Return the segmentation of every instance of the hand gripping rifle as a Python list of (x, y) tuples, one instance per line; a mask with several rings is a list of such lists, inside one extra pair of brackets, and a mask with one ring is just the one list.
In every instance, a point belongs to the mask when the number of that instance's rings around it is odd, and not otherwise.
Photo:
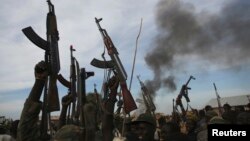
[(179, 94), (176, 99), (176, 110), (178, 105), (179, 106), (180, 106), (183, 116), (182, 114), (183, 118), (186, 114), (186, 112), (184, 108), (181, 100), (183, 95), (185, 99), (186, 99), (187, 103), (191, 101), (190, 100), (188, 96), (188, 90), (192, 89), (189, 87), (188, 86), (189, 83), (191, 79), (195, 79), (194, 80), (196, 79), (191, 75), (187, 82), (185, 82), (187, 83), (183, 85)]
[[(58, 44), (59, 36), (57, 28), (56, 18), (54, 10), (54, 6), (49, 0), (47, 1), (48, 3), (49, 11), (47, 15), (46, 27), (47, 29), (47, 41), (38, 36), (30, 26), (23, 29), (22, 30), (26, 37), (37, 46), (44, 50), (45, 50), (45, 62), (46, 62), (49, 74), (47, 79), (46, 79), (44, 91), (44, 96), (42, 112), (41, 134), (43, 138), (46, 138), (48, 129), (48, 124), (49, 112), (56, 111), (60, 110), (60, 104), (58, 94), (57, 84), (56, 83), (57, 79), (57, 75), (60, 70), (60, 64), (59, 55)], [(47, 90), (47, 80), (49, 80), (48, 91)]]
[(115, 47), (111, 39), (105, 29), (102, 28), (99, 23), (102, 19), (102, 18), (99, 19), (95, 18), (95, 21), (103, 38), (104, 43), (107, 49), (108, 53), (111, 58), (111, 61), (107, 61), (103, 62), (96, 59), (93, 59), (91, 63), (91, 65), (92, 65), (99, 68), (113, 68), (114, 74), (118, 75), (119, 80), (122, 91), (123, 98), (124, 104), (124, 110), (126, 114), (127, 114), (136, 109), (137, 109), (136, 103), (135, 102), (129, 90), (128, 90), (126, 82), (127, 76), (126, 72), (122, 64), (118, 55), (117, 49)]
[(54, 5), (48, 0), (49, 11), (47, 15), (47, 19), (46, 23), (47, 29), (47, 41), (38, 36), (30, 26), (26, 28), (22, 29), (23, 32), (29, 40), (42, 49), (45, 50), (45, 62), (47, 63), (49, 70), (49, 79), (48, 98), (48, 102), (47, 106), (48, 106), (47, 110), (51, 112), (54, 111), (58, 111), (60, 110), (60, 106), (58, 94), (58, 91), (56, 83), (57, 79), (57, 75), (60, 70), (60, 66), (59, 53), (58, 46), (59, 34), (58, 34), (56, 18), (54, 9)]
[(221, 107), (220, 97), (217, 91), (217, 89), (215, 83), (213, 83), (216, 95), (217, 99), (218, 107), (220, 117), (222, 114), (222, 105)]

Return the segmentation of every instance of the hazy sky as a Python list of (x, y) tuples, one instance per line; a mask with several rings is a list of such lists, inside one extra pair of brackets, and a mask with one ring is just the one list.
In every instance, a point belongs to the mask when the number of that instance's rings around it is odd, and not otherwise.
[[(158, 112), (162, 112), (168, 114), (172, 112), (172, 99), (177, 97), (181, 87), (188, 79), (191, 74), (197, 79), (191, 81), (189, 95), (191, 100), (190, 105), (194, 108), (203, 108), (210, 99), (215, 97), (215, 92), (212, 83), (216, 83), (219, 94), (223, 97), (250, 94), (250, 78), (249, 74), (250, 70), (249, 44), (250, 26), (250, 2), (246, 0), (169, 0), (107, 0), (103, 1), (93, 0), (76, 0), (72, 1), (64, 0), (52, 0), (57, 18), (57, 22), (60, 39), (59, 44), (61, 67), (60, 73), (69, 79), (70, 67), (70, 44), (76, 49), (74, 55), (80, 64), (80, 68), (86, 68), (87, 71), (95, 71), (95, 76), (88, 79), (86, 83), (87, 88), (87, 92), (92, 92), (96, 82), (98, 91), (101, 91), (101, 87), (103, 80), (103, 70), (94, 67), (90, 65), (91, 59), (96, 58), (101, 59), (104, 47), (101, 36), (95, 22), (95, 17), (102, 18), (101, 26), (106, 29), (113, 41), (119, 53), (120, 58), (128, 74), (128, 78), (127, 82), (129, 85), (136, 40), (140, 26), (141, 19), (143, 19), (141, 35), (139, 39), (136, 62), (131, 91), (135, 99), (140, 97), (140, 86), (135, 75), (140, 75), (142, 81), (145, 81), (154, 92), (156, 108)], [(33, 69), (35, 64), (44, 58), (44, 51), (37, 47), (26, 38), (21, 30), (26, 27), (31, 26), (42, 37), (46, 40), (46, 18), (48, 10), (48, 6), (46, 0), (25, 0), (12, 2), (11, 0), (1, 0), (0, 17), (0, 45), (0, 62), (1, 66), (0, 73), (0, 115), (17, 119), (20, 117), (23, 104), (29, 93), (34, 81), (34, 73)], [(66, 94), (67, 89), (58, 83), (60, 93), (60, 97)], [(107, 53), (105, 58), (109, 59)]]

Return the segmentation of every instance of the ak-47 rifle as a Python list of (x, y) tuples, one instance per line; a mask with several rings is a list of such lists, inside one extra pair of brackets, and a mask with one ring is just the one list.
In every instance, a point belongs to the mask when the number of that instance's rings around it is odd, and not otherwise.
[[(152, 115), (156, 122), (158, 123), (158, 119), (157, 121), (155, 113), (156, 108), (151, 96), (148, 89), (147, 88), (144, 83), (140, 80), (139, 76), (138, 74), (137, 78), (141, 86), (142, 94), (144, 103), (145, 103), (146, 108), (146, 112)], [(160, 133), (157, 129), (157, 134), (160, 139)]]
[(180, 106), (182, 112), (182, 116), (185, 117), (186, 113), (186, 112), (183, 105), (181, 100), (182, 98), (182, 96), (184, 96), (187, 102), (187, 103), (191, 101), (190, 100), (188, 96), (188, 90), (192, 89), (189, 87), (188, 86), (189, 83), (191, 79), (195, 79), (194, 80), (196, 79), (191, 75), (187, 82), (185, 83), (187, 84), (182, 85), (181, 91), (180, 92), (176, 99), (176, 110), (178, 105), (179, 106)]
[(216, 95), (217, 99), (218, 107), (220, 117), (222, 114), (222, 105), (221, 107), (220, 97), (217, 91), (217, 89), (215, 83), (213, 83)]
[(77, 59), (75, 59), (76, 67), (76, 77), (77, 81), (76, 79), (77, 87), (76, 85), (77, 89), (76, 87), (77, 91), (76, 90), (77, 97), (77, 101), (75, 117), (74, 117), (77, 123), (81, 122), (80, 121), (79, 116), (80, 118), (80, 114), (82, 107), (82, 103), (81, 99), (82, 95), (81, 91), (82, 87), (82, 81), (80, 73), (81, 70), (80, 69), (79, 63), (78, 63)]
[(95, 18), (96, 23), (103, 38), (104, 43), (107, 49), (108, 53), (111, 58), (111, 61), (107, 61), (103, 62), (99, 60), (95, 59), (92, 60), (91, 65), (92, 65), (99, 68), (106, 68), (111, 67), (109, 68), (114, 68), (113, 70), (115, 75), (118, 75), (122, 92), (124, 104), (124, 110), (126, 114), (127, 114), (136, 109), (137, 109), (136, 103), (135, 102), (129, 90), (128, 90), (126, 82), (127, 76), (126, 72), (122, 64), (118, 55), (118, 52), (113, 43), (111, 39), (105, 29), (102, 28), (99, 23), (102, 19), (102, 18), (99, 19)]
[(70, 71), (70, 77), (71, 87), (70, 91), (71, 89), (71, 94), (73, 97), (71, 112), (71, 121), (74, 121), (75, 120), (76, 106), (76, 100), (77, 96), (76, 91), (76, 69), (75, 62), (76, 60), (74, 56), (73, 55), (73, 51), (75, 51), (75, 50), (71, 44), (70, 49), (70, 56), (71, 60)]
[(154, 116), (155, 116), (155, 112), (156, 108), (154, 103), (153, 102), (152, 98), (147, 88), (144, 83), (140, 80), (139, 76), (137, 76), (137, 78), (141, 86), (142, 94), (144, 102), (146, 107), (146, 111), (153, 115)]
[(29, 40), (39, 47), (45, 50), (45, 61), (48, 65), (49, 71), (49, 79), (48, 98), (48, 110), (51, 112), (60, 110), (60, 104), (58, 95), (58, 91), (56, 83), (57, 79), (57, 75), (60, 70), (60, 64), (59, 55), (58, 44), (59, 36), (57, 28), (56, 18), (54, 9), (54, 5), (48, 0), (49, 11), (47, 15), (47, 41), (46, 41), (37, 35), (32, 28), (33, 27), (29, 27), (22, 29), (23, 32)]
[(103, 110), (99, 95), (96, 88), (96, 84), (94, 84), (94, 93), (96, 100), (96, 105), (97, 109), (96, 116), (96, 122), (97, 124), (96, 126), (97, 128), (100, 121), (102, 113), (102, 109)]
[(175, 104), (174, 105), (175, 101), (173, 98), (172, 109), (173, 107), (172, 114), (172, 119), (175, 121), (177, 121), (176, 115), (177, 117), (176, 113)]
[(85, 68), (81, 68), (80, 71), (80, 80), (81, 78), (80, 85), (81, 83), (80, 88), (80, 94), (78, 98), (79, 100), (79, 104), (78, 102), (80, 109), (80, 124), (79, 124), (82, 129), (84, 129), (83, 131), (83, 136), (84, 136), (83, 138), (87, 137), (86, 129), (83, 128), (85, 128), (85, 121), (84, 114), (87, 114), (83, 112), (83, 108), (82, 108), (85, 104), (87, 100), (86, 99), (86, 79), (87, 79), (92, 76), (94, 76), (94, 72), (86, 72)]
[[(46, 28), (47, 26), (47, 40), (45, 40), (38, 36), (30, 26), (26, 28), (22, 29), (23, 32), (29, 40), (42, 49), (45, 50), (45, 62), (46, 62), (49, 74), (46, 83), (44, 91), (44, 96), (42, 121), (43, 123), (41, 124), (42, 134), (47, 134), (48, 126), (48, 113), (51, 112), (60, 110), (60, 103), (58, 95), (58, 91), (56, 82), (57, 80), (57, 75), (60, 70), (60, 64), (59, 55), (58, 44), (59, 36), (58, 32), (57, 27), (56, 17), (54, 9), (54, 5), (49, 0), (47, 1), (48, 3), (49, 11), (47, 15)], [(47, 83), (48, 85), (48, 93), (47, 90)]]
[[(63, 74), (58, 74), (57, 78), (60, 83), (67, 88), (68, 88), (68, 95), (71, 95), (71, 82), (65, 79), (62, 75)], [(67, 108), (68, 113), (67, 116), (66, 120), (66, 124), (69, 124), (71, 122), (70, 117), (70, 113), (69, 115), (70, 111), (70, 107), (71, 108), (69, 104), (69, 108)]]
[(73, 98), (72, 103), (72, 107), (71, 109), (71, 104), (68, 109), (68, 114), (67, 123), (71, 123), (76, 121), (79, 117), (79, 107), (76, 107), (76, 102), (79, 103), (79, 96), (81, 83), (80, 74), (80, 70), (78, 61), (77, 61), (73, 55), (73, 51), (75, 51), (75, 50), (71, 44), (70, 49), (70, 56), (71, 60), (70, 69), (70, 81), (66, 80), (61, 74), (58, 75), (58, 79), (60, 83), (69, 89), (69, 94), (71, 94)]

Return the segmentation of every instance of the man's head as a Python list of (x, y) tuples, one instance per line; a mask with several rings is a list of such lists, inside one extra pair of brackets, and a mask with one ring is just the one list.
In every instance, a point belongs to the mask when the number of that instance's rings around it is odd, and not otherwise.
[(151, 114), (147, 113), (142, 113), (144, 114), (139, 115), (137, 119), (131, 122), (135, 123), (133, 124), (140, 123), (146, 123), (152, 125), (154, 127), (156, 127), (156, 123), (155, 119)]
[(172, 136), (174, 136), (180, 133), (180, 129), (179, 125), (175, 122), (171, 121), (172, 122), (168, 122), (162, 127), (161, 131), (161, 135), (164, 140), (169, 140), (167, 139), (172, 138)]
[(211, 118), (208, 124), (228, 124), (230, 123), (222, 118), (223, 117), (217, 116), (213, 116), (215, 117)]
[(250, 101), (247, 105), (248, 110), (250, 110)]
[(227, 111), (231, 110), (231, 106), (227, 103), (223, 105), (224, 110)]
[(135, 127), (135, 130), (130, 130), (136, 134), (140, 140), (141, 141), (152, 141), (154, 139), (154, 135), (156, 128), (156, 123), (155, 119), (151, 114), (146, 113), (142, 114), (141, 114), (136, 120), (129, 123), (134, 129)]
[(186, 118), (186, 128), (188, 132), (191, 132), (195, 129), (196, 125), (197, 120), (198, 122), (198, 118), (195, 114), (191, 113), (187, 113)]
[(212, 110), (212, 107), (210, 105), (206, 105), (204, 109), (205, 109), (206, 112)]
[(236, 120), (237, 124), (248, 124), (249, 126), (250, 122), (250, 113), (248, 112), (242, 112), (238, 114), (237, 117), (237, 122)]
[(57, 131), (53, 139), (53, 141), (81, 141), (82, 136), (82, 132), (79, 126), (73, 125), (66, 125), (64, 126)]
[(218, 115), (215, 111), (211, 110), (211, 111), (206, 112), (205, 118), (206, 116), (206, 121), (209, 122), (210, 120), (211, 119), (216, 116), (218, 116)]

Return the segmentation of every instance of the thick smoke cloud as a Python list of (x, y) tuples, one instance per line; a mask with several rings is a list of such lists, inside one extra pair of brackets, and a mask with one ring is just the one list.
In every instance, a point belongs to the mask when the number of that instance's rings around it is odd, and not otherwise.
[(197, 67), (204, 68), (211, 66), (209, 65), (230, 67), (231, 66), (238, 66), (250, 60), (249, 50), (250, 40), (249, 41), (250, 33), (250, 0), (241, 0), (227, 1), (218, 14), (213, 14), (213, 15), (203, 11), (199, 13), (195, 11), (195, 7), (191, 4), (178, 0), (163, 0), (158, 3), (156, 13), (157, 27), (158, 25), (159, 32), (153, 43), (154, 49), (147, 53), (145, 60), (148, 66), (153, 70), (154, 74), (153, 80), (147, 80), (147, 86), (149, 87), (153, 94), (161, 88), (166, 88), (171, 91), (176, 90), (175, 75), (180, 70), (185, 71), (188, 65), (193, 63), (186, 59), (190, 58), (195, 58), (203, 62)]

